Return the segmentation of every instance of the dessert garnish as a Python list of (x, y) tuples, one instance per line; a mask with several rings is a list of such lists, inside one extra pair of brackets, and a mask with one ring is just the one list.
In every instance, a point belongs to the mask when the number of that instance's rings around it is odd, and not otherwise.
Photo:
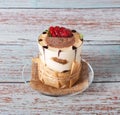
[(49, 46), (57, 48), (61, 48), (68, 47), (74, 44), (75, 43), (75, 39), (71, 30), (67, 28), (63, 27), (55, 26), (56, 27), (51, 26), (48, 30), (48, 35), (46, 39), (46, 42)]
[(56, 27), (51, 26), (49, 29), (49, 36), (52, 37), (72, 37), (73, 35), (71, 30), (67, 28), (63, 27), (55, 26)]
[(83, 42), (83, 34), (80, 34), (80, 38)]

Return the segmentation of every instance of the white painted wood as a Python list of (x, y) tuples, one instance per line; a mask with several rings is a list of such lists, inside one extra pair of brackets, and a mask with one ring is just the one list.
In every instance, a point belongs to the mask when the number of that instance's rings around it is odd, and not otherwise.
[[(15, 0), (9, 1), (4, 0), (0, 0), (0, 115), (6, 115), (10, 114), (14, 115), (43, 114), (62, 114), (60, 115), (79, 114), (85, 115), (87, 114), (91, 115), (96, 114), (104, 115), (108, 114), (113, 115), (119, 115), (120, 113), (120, 62), (120, 8), (109, 8), (112, 7), (119, 7), (119, 0), (110, 1), (112, 0), (96, 1), (98, 0), (91, 1), (80, 1), (74, 2), (72, 1), (64, 6), (61, 6), (64, 2), (59, 0), (60, 4), (56, 5), (57, 2), (53, 1), (49, 7), (50, 8), (68, 8), (84, 8), (82, 7), (91, 8), (98, 8), (96, 9), (26, 9), (28, 8), (37, 8), (43, 6), (44, 8), (48, 8), (48, 4), (43, 4), (48, 1), (42, 1), (43, 3), (42, 5), (40, 1), (30, 1), (24, 0), (16, 2)], [(37, 38), (40, 33), (51, 25), (58, 25), (65, 26), (78, 31), (84, 34), (85, 42), (82, 51), (82, 57), (87, 60), (91, 64), (93, 68), (95, 73), (95, 77), (94, 82), (83, 94), (70, 97), (49, 97), (41, 95), (24, 84), (23, 80), (21, 75), (23, 66), (27, 63), (31, 64), (30, 63), (32, 58), (38, 54)], [(29, 77), (30, 72), (24, 74)], [(74, 6), (70, 6), (72, 2)], [(29, 70), (32, 66), (28, 66)], [(24, 7), (25, 9), (19, 9)], [(108, 7), (106, 9), (102, 7)]]
[[(79, 32), (83, 33), (85, 41), (86, 40), (120, 40), (120, 10), (119, 8), (117, 9), (88, 9), (90, 10), (82, 9), (36, 9), (38, 10), (32, 9), (15, 9), (17, 10), (12, 9), (6, 10), (8, 9), (0, 9), (0, 35), (1, 35), (0, 39), (0, 43), (4, 43), (4, 41), (10, 42), (8, 41), (13, 41), (19, 38), (29, 39), (36, 40), (39, 34), (41, 33), (52, 25), (58, 25), (68, 27), (72, 29), (76, 29)], [(9, 35), (9, 39), (8, 37)]]
[[(24, 75), (27, 76), (28, 76), (28, 80), (29, 80), (31, 76), (30, 72), (31, 68), (31, 59), (36, 56), (38, 55), (38, 47), (36, 42), (28, 41), (27, 41), (23, 39), (16, 41), (15, 45), (0, 45), (0, 81), (3, 82), (22, 82), (23, 80), (21, 76), (22, 74), (22, 69), (25, 64), (28, 64), (27, 70), (29, 70), (29, 73)], [(114, 45), (109, 45), (105, 44), (105, 45), (100, 44), (96, 45), (92, 44), (93, 45), (89, 44), (87, 45), (83, 45), (82, 52), (82, 58), (86, 59), (92, 66), (94, 70), (95, 74), (95, 78), (94, 80), (95, 82), (106, 81), (120, 81), (120, 71), (119, 69), (120, 65), (120, 47), (119, 43), (118, 45), (112, 44)], [(19, 44), (16, 44), (17, 43)]]
[(103, 114), (103, 115), (108, 113), (115, 115), (119, 115), (120, 111), (120, 83), (98, 83), (94, 83), (82, 94), (71, 97), (54, 97), (44, 96), (33, 90), (28, 86), (26, 86), (23, 84), (0, 84), (0, 94), (1, 92), (0, 99), (0, 111), (2, 115), (5, 114), (15, 114), (19, 115), (24, 114), (24, 115), (33, 114), (58, 114), (62, 115), (71, 114), (90, 114), (88, 115), (97, 114)]

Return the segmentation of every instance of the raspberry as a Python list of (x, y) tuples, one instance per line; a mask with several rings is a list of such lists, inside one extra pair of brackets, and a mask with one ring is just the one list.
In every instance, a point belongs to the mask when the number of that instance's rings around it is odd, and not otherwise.
[(60, 37), (59, 30), (60, 32), (60, 27), (58, 26), (57, 25), (54, 29), (56, 36), (56, 37)]
[(52, 26), (49, 28), (49, 32), (50, 36), (55, 37), (71, 37), (72, 35), (72, 34), (71, 30), (70, 30), (66, 28), (57, 26), (53, 27)]
[(54, 27), (51, 26), (49, 29), (50, 32), (54, 31)]

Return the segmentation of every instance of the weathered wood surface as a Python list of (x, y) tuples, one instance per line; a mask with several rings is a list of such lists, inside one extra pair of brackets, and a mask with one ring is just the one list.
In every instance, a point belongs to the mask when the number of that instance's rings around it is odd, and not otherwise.
[[(96, 82), (115, 81), (120, 81), (120, 44), (115, 45), (109, 45), (105, 44), (105, 45), (100, 44), (94, 45), (95, 44), (89, 45), (91, 42), (87, 45), (83, 45), (82, 56), (82, 58), (86, 59), (91, 64), (93, 68), (95, 73), (95, 77), (94, 81)], [(35, 42), (26, 41), (29, 43), (18, 45), (0, 45), (0, 73), (1, 77), (0, 78), (0, 82), (22, 82), (23, 80), (21, 76), (22, 74), (22, 69), (25, 64), (28, 64), (30, 67), (26, 67), (25, 70), (27, 70), (30, 72), (31, 63), (32, 63), (31, 58), (37, 56), (38, 52), (38, 50), (37, 43)], [(25, 76), (28, 76), (28, 81), (30, 78), (30, 73), (27, 75), (26, 73)]]
[[(19, 39), (24, 38), (22, 39), (36, 40), (36, 39), (40, 33), (51, 25), (58, 25), (65, 26), (76, 29), (77, 30), (82, 33), (83, 33), (85, 39), (88, 40), (120, 40), (120, 9), (118, 8), (114, 9), (88, 9), (90, 10), (84, 9), (14, 9), (8, 9), (10, 10), (4, 9), (0, 9), (0, 36), (1, 34), (0, 40), (0, 44), (3, 43), (7, 44), (12, 41), (12, 42), (14, 45), (17, 41), (19, 37)], [(9, 35), (9, 39), (8, 37)]]
[(108, 8), (112, 7), (116, 8), (114, 7), (120, 7), (120, 1), (118, 0), (62, 0), (58, 1), (54, 0), (0, 0), (0, 8), (106, 8), (104, 7)]
[[(120, 7), (120, 0), (108, 0), (100, 1), (94, 0), (91, 1), (87, 0), (86, 4), (84, 4), (86, 1), (72, 1), (64, 6), (62, 7), (63, 1), (56, 5), (57, 2), (53, 1), (52, 5), (45, 4), (44, 5), (45, 1), (36, 1), (31, 0), (31, 1), (24, 0), (15, 2), (15, 0), (9, 1), (5, 1), (1, 0), (0, 3), (0, 67), (0, 115), (13, 114), (21, 115), (22, 114), (26, 115), (31, 114), (59, 114), (63, 115), (72, 114), (80, 114), (84, 115), (89, 114), (107, 115), (105, 114), (116, 115), (120, 115), (120, 12), (120, 8), (109, 8), (112, 7)], [(93, 68), (95, 73), (95, 78), (93, 84), (82, 94), (71, 97), (49, 97), (41, 95), (24, 84), (24, 80), (22, 78), (22, 69), (26, 63), (29, 65), (31, 64), (31, 57), (38, 55), (37, 39), (38, 35), (44, 30), (51, 25), (58, 25), (65, 26), (76, 29), (78, 31), (84, 34), (84, 38), (85, 40), (82, 51), (82, 57), (88, 61), (89, 61)], [(35, 8), (43, 8), (41, 7), (48, 8), (93, 8), (89, 9), (34, 9)], [(25, 75), (29, 81), (30, 78), (30, 72), (31, 66), (27, 66), (28, 71)], [(103, 7), (107, 7), (109, 9), (103, 9)], [(72, 2), (74, 6), (70, 6)], [(26, 9), (19, 9), (24, 7)], [(93, 9), (96, 7), (98, 9)], [(32, 9), (27, 9), (29, 8), (34, 8)]]
[[(74, 28), (84, 34), (85, 44), (83, 47), (83, 54), (82, 52), (83, 58), (84, 58), (89, 61), (91, 65), (92, 65), (95, 72), (95, 82), (102, 81), (120, 81), (119, 75), (120, 75), (119, 69), (120, 63), (120, 13), (120, 9), (88, 9), (90, 10), (82, 9), (73, 9), (75, 10), (67, 9), (51, 9), (53, 10), (45, 9), (36, 9), (38, 10), (32, 9), (19, 9), (15, 10), (11, 9), (7, 10), (5, 9), (1, 9), (0, 12), (0, 63), (1, 61), (0, 72), (1, 75), (0, 80), (2, 82), (22, 82), (21, 75), (24, 64), (29, 63), (30, 65), (31, 59), (32, 57), (37, 55), (38, 53), (37, 40), (38, 35), (44, 30), (50, 26), (50, 24), (55, 25), (62, 25), (67, 26), (68, 24), (70, 28)], [(44, 15), (40, 15), (43, 13), (44, 11)], [(66, 21), (63, 20), (66, 19)]]
[(80, 114), (86, 115), (87, 114), (91, 115), (95, 114), (104, 115), (108, 114), (113, 115), (119, 115), (120, 113), (120, 83), (93, 83), (89, 88), (88, 90), (87, 90), (82, 94), (71, 97), (50, 97), (41, 95), (37, 92), (32, 90), (30, 87), (23, 84), (0, 84), (0, 111), (2, 115), (9, 114), (9, 113), (12, 114), (22, 115), (22, 114), (26, 115), (31, 114), (56, 114), (63, 115), (63, 114), (67, 115), (71, 114), (75, 115)]

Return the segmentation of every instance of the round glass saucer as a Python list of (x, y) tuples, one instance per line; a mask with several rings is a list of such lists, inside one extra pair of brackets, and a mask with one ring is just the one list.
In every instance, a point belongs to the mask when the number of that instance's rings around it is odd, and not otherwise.
[[(49, 96), (56, 96), (54, 97), (63, 96), (71, 96), (79, 94), (86, 90), (90, 85), (92, 82), (94, 78), (94, 72), (91, 65), (86, 60), (82, 59), (82, 68), (80, 76), (80, 79), (70, 88), (63, 88), (65, 89), (59, 88), (59, 89), (46, 85), (41, 82), (37, 76), (35, 78), (31, 78), (33, 77), (32, 74), (32, 65), (34, 65), (30, 63), (25, 65), (24, 65), (22, 73), (22, 77), (24, 81), (24, 83), (30, 87), (34, 90), (38, 91), (41, 95), (42, 94)], [(37, 71), (36, 69), (35, 71)]]

